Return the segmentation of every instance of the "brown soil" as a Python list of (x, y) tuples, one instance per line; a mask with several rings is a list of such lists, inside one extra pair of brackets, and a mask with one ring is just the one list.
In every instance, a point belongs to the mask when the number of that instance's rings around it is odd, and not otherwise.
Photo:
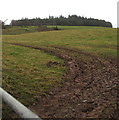
[[(84, 52), (76, 50), (67, 49), (67, 48), (58, 47), (54, 46), (55, 50), (48, 48), (35, 47), (27, 45), (19, 44), (15, 44), (13, 45), (17, 45), (31, 48), (41, 50), (48, 53), (59, 57), (60, 58), (65, 60), (65, 63), (68, 68), (68, 69), (64, 82), (60, 87), (54, 87), (52, 91), (51, 90), (47, 96), (41, 95), (40, 94), (38, 103), (34, 104), (31, 106), (29, 108), (39, 115), (42, 118), (113, 118), (117, 119), (119, 118), (117, 108), (117, 65), (116, 63), (102, 58), (96, 57)], [(90, 62), (85, 62), (78, 60), (76, 60), (70, 56), (62, 52), (58, 52), (63, 50), (71, 52), (76, 52), (80, 54), (82, 54), (91, 58), (93, 60)], [(57, 64), (59, 63), (54, 63), (50, 61), (47, 65), (51, 66), (53, 64)]]

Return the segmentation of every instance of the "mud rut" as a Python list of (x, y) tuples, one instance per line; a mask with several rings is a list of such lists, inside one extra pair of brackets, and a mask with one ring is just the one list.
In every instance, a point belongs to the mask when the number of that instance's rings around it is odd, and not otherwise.
[[(100, 118), (98, 117), (105, 118), (112, 118), (112, 117), (116, 118), (117, 116), (117, 64), (107, 60), (93, 56), (84, 52), (65, 48), (56, 46), (52, 46), (52, 48), (48, 48), (36, 47), (27, 45), (19, 44), (12, 44), (15, 45), (41, 50), (45, 52), (56, 56), (64, 60), (65, 64), (68, 68), (68, 70), (65, 76), (65, 80), (64, 83), (62, 83), (61, 87), (55, 88), (51, 91), (50, 90), (49, 95), (45, 96), (41, 95), (38, 102), (30, 107), (30, 109), (34, 111), (42, 118)], [(78, 54), (82, 54), (91, 58), (93, 60), (90, 62), (85, 62), (78, 60), (77, 60), (66, 54), (65, 55), (63, 51), (65, 51), (73, 53), (77, 52)], [(100, 70), (99, 67), (101, 64), (102, 68)]]

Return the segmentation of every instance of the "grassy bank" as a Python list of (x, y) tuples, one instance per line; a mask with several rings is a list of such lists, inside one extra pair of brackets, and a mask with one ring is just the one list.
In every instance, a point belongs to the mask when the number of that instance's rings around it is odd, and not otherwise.
[[(64, 80), (63, 77), (67, 69), (64, 65), (64, 61), (61, 59), (55, 56), (49, 54), (42, 51), (24, 47), (12, 45), (7, 43), (16, 43), (38, 47), (47, 47), (56, 46), (73, 49), (74, 50), (80, 50), (84, 52), (92, 54), (92, 55), (110, 59), (116, 59), (117, 57), (117, 30), (112, 28), (95, 27), (75, 26), (59, 26), (57, 27), (63, 30), (55, 31), (46, 31), (40, 32), (36, 31), (36, 27), (29, 27), (25, 28), (15, 27), (5, 31), (7, 35), (3, 35), (3, 88), (25, 105), (28, 106), (35, 103), (37, 101), (38, 97), (38, 96), (42, 94), (47, 95), (47, 92), (55, 86), (57, 86)], [(4, 113), (7, 117), (10, 116), (10, 110), (5, 105), (4, 110), (5, 108)], [(71, 56), (75, 55), (75, 58), (77, 54), (71, 54)], [(51, 64), (49, 67), (49, 63), (57, 63), (55, 64)], [(68, 53), (70, 56), (70, 52)], [(51, 27), (53, 26), (48, 26)]]
[[(53, 31), (37, 32), (24, 34), (16, 35), (5, 35), (3, 36), (4, 42), (20, 43), (37, 46), (55, 45), (62, 46), (69, 48), (78, 49), (91, 53), (96, 55), (103, 56), (116, 57), (117, 55), (117, 29), (110, 28), (90, 27), (80, 26), (82, 27), (74, 26), (69, 26), (69, 29), (68, 26), (61, 26), (58, 28), (62, 28), (64, 30), (57, 31)], [(66, 30), (67, 29), (69, 30)]]

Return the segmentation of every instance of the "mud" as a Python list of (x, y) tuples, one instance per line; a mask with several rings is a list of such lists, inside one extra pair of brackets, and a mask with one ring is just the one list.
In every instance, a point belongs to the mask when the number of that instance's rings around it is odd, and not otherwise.
[(60, 63), (53, 61), (49, 61), (46, 65), (46, 66), (51, 67), (55, 66), (56, 65), (62, 65)]
[[(39, 115), (42, 118), (116, 118), (114, 119), (119, 118), (118, 114), (117, 105), (118, 100), (117, 97), (117, 89), (118, 91), (117, 84), (117, 66), (116, 62), (111, 62), (113, 61), (106, 60), (103, 58), (96, 57), (90, 54), (81, 51), (64, 48), (56, 46), (51, 46), (55, 48), (55, 50), (48, 48), (35, 47), (27, 45), (19, 44), (13, 44), (16, 45), (41, 50), (48, 53), (56, 56), (64, 60), (65, 64), (68, 68), (67, 74), (65, 75), (65, 79), (61, 86), (57, 88), (54, 87), (52, 91), (51, 90), (47, 96), (41, 95), (40, 94), (38, 103), (32, 104), (29, 108)], [(70, 56), (62, 52), (59, 52), (59, 50), (63, 51), (61, 50), (72, 52), (77, 52), (78, 54), (82, 54), (91, 58), (93, 60), (90, 62), (85, 62), (78, 60), (76, 60)], [(58, 64), (56, 63), (51, 62), (47, 64), (50, 66), (53, 64)], [(101, 66), (101, 68), (98, 67)]]

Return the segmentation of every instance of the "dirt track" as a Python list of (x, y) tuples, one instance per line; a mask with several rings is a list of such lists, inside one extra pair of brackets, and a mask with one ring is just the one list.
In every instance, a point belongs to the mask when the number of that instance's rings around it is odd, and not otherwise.
[[(67, 74), (66, 74), (64, 83), (62, 83), (62, 86), (58, 88), (55, 88), (51, 91), (50, 91), (48, 96), (42, 96), (44, 95), (39, 96), (39, 101), (37, 104), (30, 106), (30, 110), (31, 109), (37, 113), (41, 118), (100, 118), (98, 117), (105, 118), (116, 117), (117, 115), (117, 110), (116, 112), (117, 106), (116, 107), (117, 99), (117, 64), (106, 60), (101, 58), (95, 57), (89, 54), (82, 52), (55, 46), (52, 46), (52, 48), (43, 48), (20, 44), (13, 44), (16, 45), (41, 50), (48, 53), (56, 56), (60, 58), (65, 60), (65, 63), (68, 68)], [(63, 52), (64, 51), (65, 51), (73, 53), (77, 52), (78, 54), (82, 54), (91, 58), (93, 60), (90, 62), (84, 62), (71, 57)]]

